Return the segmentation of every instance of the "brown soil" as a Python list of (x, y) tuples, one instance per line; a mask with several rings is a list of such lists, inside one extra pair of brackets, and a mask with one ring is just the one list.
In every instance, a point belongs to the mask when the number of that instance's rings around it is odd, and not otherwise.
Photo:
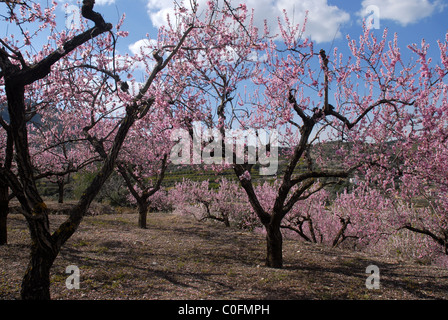
[[(401, 262), (340, 249), (335, 249), (288, 239), (284, 240), (284, 259), (285, 265), (283, 269), (271, 269), (264, 266), (265, 240), (263, 235), (229, 228), (210, 222), (200, 223), (191, 218), (170, 214), (151, 214), (148, 218), (148, 229), (137, 229), (137, 214), (120, 214), (96, 215), (86, 217), (80, 228), (62, 249), (52, 269), (51, 282), (51, 295), (53, 299), (134, 299), (163, 300), (267, 299), (271, 300), (314, 299), (448, 299), (448, 270), (437, 267)], [(8, 221), (9, 244), (0, 248), (0, 299), (19, 299), (21, 280), (25, 271), (29, 254), (29, 236), (24, 217), (19, 214), (10, 214)], [(374, 264), (380, 268), (380, 290), (370, 290), (366, 288), (366, 267)], [(65, 283), (68, 276), (65, 271), (70, 264), (80, 268), (80, 289), (67, 290)], [(66, 217), (62, 215), (51, 215), (52, 226), (56, 228)]]

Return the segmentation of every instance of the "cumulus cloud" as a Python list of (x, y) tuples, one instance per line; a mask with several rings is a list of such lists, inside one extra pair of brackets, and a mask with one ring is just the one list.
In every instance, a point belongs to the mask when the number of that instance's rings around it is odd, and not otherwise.
[[(289, 18), (292, 22), (302, 24), (305, 18), (305, 14), (308, 10), (308, 19), (306, 35), (317, 42), (328, 42), (341, 36), (339, 30), (341, 25), (349, 22), (350, 18), (349, 14), (336, 6), (328, 4), (327, 0), (242, 0), (238, 2), (245, 3), (249, 10), (254, 9), (255, 15), (254, 19), (256, 26), (263, 31), (264, 21), (266, 20), (272, 34), (279, 33), (278, 22), (278, 17), (282, 18), (284, 16), (283, 11), (285, 10)], [(159, 27), (167, 23), (167, 15), (173, 16), (173, 5), (172, 1), (148, 0), (147, 5), (148, 14), (154, 26)], [(206, 8), (206, 4), (207, 0), (198, 0), (199, 8)]]
[(442, 9), (445, 5), (439, 0), (434, 1), (426, 0), (408, 0), (404, 1), (388, 0), (363, 0), (362, 4), (362, 8), (359, 15), (365, 18), (366, 14), (366, 8), (371, 5), (376, 5), (379, 9), (379, 14), (380, 20), (392, 20), (404, 26), (418, 22), (422, 19), (427, 18), (437, 11)]
[(331, 41), (335, 38), (339, 38), (341, 34), (339, 30), (342, 25), (350, 21), (350, 15), (346, 12), (336, 6), (327, 4), (327, 0), (311, 0), (297, 1), (286, 0), (277, 2), (277, 9), (279, 12), (285, 9), (290, 19), (294, 19), (295, 22), (302, 22), (305, 17), (305, 12), (308, 11), (308, 20), (305, 34), (318, 43)]
[(141, 39), (129, 45), (129, 50), (134, 54), (138, 55), (142, 53), (142, 52), (149, 55), (153, 50), (155, 47), (156, 41), (154, 40), (145, 39)]
[[(155, 40), (145, 39), (141, 39), (129, 45), (128, 48), (133, 55), (137, 56), (141, 56), (145, 57), (150, 56), (153, 51), (157, 46), (157, 41)], [(153, 61), (145, 59), (146, 63), (146, 65), (143, 61), (135, 62), (134, 63), (134, 67), (138, 69), (145, 70), (147, 64), (149, 68), (154, 65), (155, 61)]]

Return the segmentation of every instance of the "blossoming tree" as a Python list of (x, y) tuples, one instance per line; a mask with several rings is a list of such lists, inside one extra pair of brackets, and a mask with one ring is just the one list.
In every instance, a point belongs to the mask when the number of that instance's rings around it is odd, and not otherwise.
[[(201, 20), (195, 9), (195, 5), (189, 10), (178, 5), (176, 23), (161, 29), (159, 34), (160, 44), (152, 53), (152, 67), (143, 84), (139, 86), (134, 80), (123, 81), (121, 76), (126, 73), (126, 63), (120, 65), (114, 51), (114, 44), (118, 37), (126, 35), (121, 31), (112, 32), (113, 26), (105, 21), (101, 15), (93, 10), (95, 1), (83, 0), (81, 10), (83, 18), (92, 22), (94, 26), (82, 28), (69, 32), (57, 32), (55, 20), (56, 3), (52, 2), (48, 8), (42, 9), (38, 2), (2, 3), (8, 7), (9, 16), (6, 22), (18, 27), (24, 39), (16, 39), (12, 36), (1, 40), (0, 57), (0, 76), (2, 88), (6, 94), (10, 122), (6, 126), (12, 140), (17, 170), (8, 166), (10, 154), (5, 154), (4, 165), (0, 169), (0, 179), (3, 185), (7, 185), (20, 202), (29, 227), (32, 242), (30, 262), (22, 283), (21, 296), (25, 299), (50, 299), (49, 280), (50, 270), (61, 248), (77, 229), (91, 203), (112, 172), (129, 131), (136, 121), (143, 118), (165, 99), (165, 94), (160, 85), (168, 75), (163, 72), (174, 56), (196, 48), (184, 46), (185, 39), (206, 27), (209, 21)], [(29, 114), (26, 98), (43, 89), (50, 93), (47, 97), (60, 106), (64, 113), (76, 113), (85, 125), (79, 134), (84, 136), (101, 159), (100, 169), (77, 203), (71, 210), (67, 219), (52, 233), (50, 229), (48, 210), (38, 190), (34, 173), (34, 165), (30, 152), (29, 134), (27, 125)], [(31, 48), (35, 36), (47, 31), (49, 42), (37, 53)], [(7, 140), (6, 151), (11, 152), (11, 143)]]
[(135, 125), (127, 138), (126, 142), (117, 164), (117, 169), (124, 179), (133, 200), (137, 204), (139, 215), (138, 226), (143, 229), (147, 227), (146, 223), (148, 210), (151, 203), (151, 198), (155, 193), (159, 191), (167, 168), (169, 163), (169, 154), (171, 149), (172, 143), (169, 139), (170, 135), (171, 122), (164, 108), (160, 106), (157, 110), (140, 121)]
[[(336, 47), (331, 54), (322, 49), (316, 51), (314, 42), (303, 37), (307, 21), (302, 25), (293, 25), (285, 12), (284, 17), (279, 19), (280, 35), (271, 35), (266, 27), (261, 36), (251, 23), (251, 16), (243, 5), (227, 13), (239, 17), (227, 30), (233, 30), (229, 38), (239, 33), (226, 50), (215, 51), (215, 59), (191, 59), (192, 79), (198, 88), (205, 88), (202, 100), (208, 102), (208, 126), (217, 128), (224, 138), (227, 130), (238, 129), (268, 128), (279, 133), (280, 144), (288, 147), (287, 166), (278, 176), (279, 182), (275, 197), (269, 205), (263, 203), (264, 197), (257, 193), (251, 173), (254, 164), (233, 162), (233, 168), (248, 196), (249, 202), (266, 231), (267, 243), (266, 266), (281, 268), (283, 264), (281, 227), (285, 217), (305, 200), (320, 192), (329, 185), (353, 176), (370, 181), (376, 170), (393, 157), (391, 142), (401, 139), (393, 125), (400, 130), (412, 123), (412, 108), (417, 104), (423, 106), (424, 98), (433, 94), (446, 75), (444, 64), (437, 67), (433, 80), (415, 82), (428, 74), (427, 58), (421, 48), (409, 47), (420, 59), (415, 63), (403, 61), (397, 37), (388, 42), (387, 29), (379, 40), (366, 26), (358, 41), (347, 38), (349, 53), (345, 58)], [(331, 152), (325, 152), (321, 147), (328, 141), (339, 142)], [(222, 164), (224, 156), (224, 144), (223, 151), (217, 162)], [(347, 227), (349, 220), (345, 217), (341, 225)], [(373, 196), (375, 192), (363, 192), (363, 196)], [(338, 243), (342, 238), (337, 236), (333, 242)], [(391, 179), (381, 182), (386, 186)], [(388, 178), (394, 175), (388, 171)], [(336, 167), (334, 158), (338, 158)]]

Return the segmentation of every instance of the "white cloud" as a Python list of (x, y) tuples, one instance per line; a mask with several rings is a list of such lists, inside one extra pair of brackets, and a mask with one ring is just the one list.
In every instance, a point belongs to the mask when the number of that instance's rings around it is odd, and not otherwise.
[(115, 0), (96, 0), (95, 3), (97, 5), (107, 5), (114, 4), (115, 2)]
[[(277, 2), (277, 15), (281, 15), (284, 8), (285, 9), (290, 20), (296, 23), (302, 23), (305, 18), (305, 12), (308, 11), (308, 19), (305, 34), (318, 43), (331, 41), (335, 38), (339, 38), (341, 34), (339, 30), (342, 25), (349, 22), (350, 18), (349, 14), (336, 6), (328, 4), (327, 0), (282, 0)], [(266, 12), (266, 17), (269, 17), (269, 12)]]
[[(142, 53), (144, 58), (151, 55), (153, 51), (157, 46), (157, 41), (155, 40), (146, 39), (142, 39), (133, 43), (128, 46), (129, 50), (136, 56), (141, 57)], [(138, 69), (145, 70), (146, 66), (144, 62), (142, 61), (138, 61), (140, 62), (132, 62), (134, 63), (134, 67)], [(145, 59), (146, 63), (150, 69), (155, 63), (155, 61)]]
[[(274, 34), (279, 34), (278, 22), (277, 17), (283, 17), (283, 9), (287, 12), (289, 19), (295, 23), (303, 23), (305, 16), (305, 12), (308, 11), (308, 20), (306, 32), (306, 36), (310, 37), (317, 42), (327, 42), (331, 41), (336, 37), (340, 37), (339, 27), (350, 20), (350, 15), (346, 12), (336, 6), (328, 4), (327, 0), (241, 0), (233, 3), (245, 3), (249, 10), (254, 9), (255, 15), (254, 21), (257, 27), (262, 31), (264, 27), (264, 21), (267, 20), (271, 33)], [(148, 13), (154, 26), (159, 27), (166, 24), (166, 18), (168, 13), (173, 18), (173, 1), (148, 0), (147, 5)], [(206, 4), (207, 0), (198, 0), (199, 8), (206, 8)]]
[(432, 15), (435, 11), (440, 10), (445, 6), (440, 0), (431, 1), (429, 0), (408, 0), (404, 1), (390, 0), (363, 0), (362, 5), (362, 9), (359, 15), (365, 18), (366, 14), (366, 8), (370, 5), (376, 5), (379, 9), (379, 16), (380, 20), (392, 20), (404, 26), (415, 23), (422, 19), (426, 18)]
[(142, 39), (137, 41), (130, 45), (129, 44), (129, 49), (132, 53), (136, 55), (140, 55), (143, 51), (144, 54), (150, 54), (156, 46), (156, 40)]

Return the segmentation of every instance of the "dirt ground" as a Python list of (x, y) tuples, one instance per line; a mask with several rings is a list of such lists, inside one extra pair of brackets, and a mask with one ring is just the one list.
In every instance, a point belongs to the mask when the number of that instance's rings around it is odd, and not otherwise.
[[(374, 300), (411, 299), (448, 299), (448, 270), (433, 266), (427, 266), (374, 257), (351, 251), (331, 248), (289, 239), (284, 240), (284, 268), (280, 270), (264, 267), (265, 240), (263, 235), (229, 228), (210, 222), (198, 222), (191, 218), (170, 214), (159, 213), (148, 216), (148, 229), (137, 229), (137, 214), (115, 214), (88, 216), (82, 223), (80, 228), (62, 249), (52, 269), (51, 280), (51, 299), (126, 300), (200, 300), (232, 299), (283, 300), (370, 299)], [(8, 220), (9, 244), (0, 248), (0, 299), (19, 299), (20, 285), (29, 258), (29, 236), (24, 217), (19, 214), (10, 214)], [(370, 265), (377, 265), (380, 271), (380, 289), (366, 289), (366, 268)], [(80, 288), (68, 290), (65, 282), (70, 275), (65, 269), (71, 265), (78, 266), (80, 273)], [(52, 226), (56, 228), (66, 217), (62, 215), (50, 215)]]

